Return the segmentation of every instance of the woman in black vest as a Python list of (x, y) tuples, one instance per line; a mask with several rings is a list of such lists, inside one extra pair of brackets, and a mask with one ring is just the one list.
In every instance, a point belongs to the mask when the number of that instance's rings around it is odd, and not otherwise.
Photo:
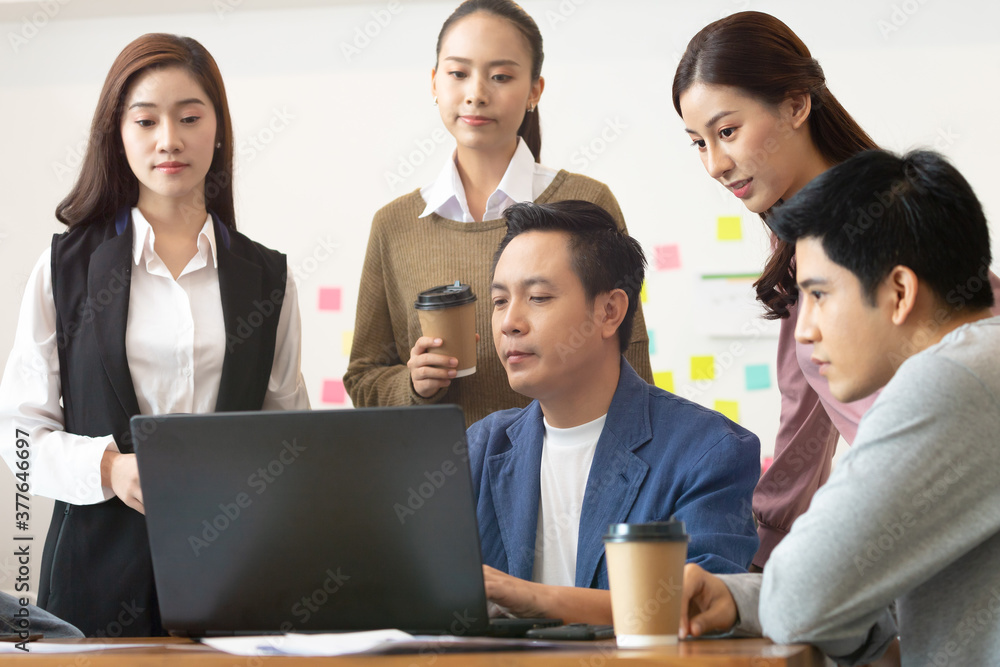
[(127, 420), (136, 414), (308, 408), (308, 400), (300, 369), (300, 333), (297, 300), (284, 255), (257, 244), (236, 231), (232, 187), (233, 136), (224, 85), (213, 57), (195, 39), (150, 33), (129, 44), (116, 59), (101, 91), (79, 180), (55, 212), (69, 230), (55, 236), (28, 279), (13, 349), (0, 386), (0, 428), (23, 435), (18, 444), (30, 452), (30, 468), (18, 467), (18, 445), (2, 441), (0, 453), (32, 493), (57, 499), (42, 559), (38, 605), (79, 627), (88, 636), (146, 636), (162, 634), (145, 528), (142, 493)]

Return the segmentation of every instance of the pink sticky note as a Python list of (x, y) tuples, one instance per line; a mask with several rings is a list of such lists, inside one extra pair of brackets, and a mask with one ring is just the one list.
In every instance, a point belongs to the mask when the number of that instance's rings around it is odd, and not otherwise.
[(344, 386), (342, 380), (324, 380), (321, 399), (323, 403), (340, 404), (345, 403), (346, 395)]
[(675, 270), (681, 267), (679, 244), (668, 244), (655, 247), (655, 261), (657, 270)]
[(319, 310), (324, 311), (339, 311), (341, 308), (341, 297), (342, 291), (340, 287), (324, 287), (319, 289)]

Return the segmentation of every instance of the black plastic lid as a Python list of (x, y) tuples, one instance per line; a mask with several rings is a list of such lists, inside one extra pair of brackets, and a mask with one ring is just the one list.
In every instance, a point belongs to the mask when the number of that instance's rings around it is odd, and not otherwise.
[(463, 284), (456, 280), (454, 284), (438, 286), (420, 293), (414, 305), (417, 310), (434, 310), (463, 305), (474, 302), (478, 299), (473, 293), (469, 285)]
[(687, 541), (688, 537), (683, 520), (670, 519), (669, 521), (637, 524), (610, 524), (607, 533), (602, 537), (605, 542), (653, 541)]

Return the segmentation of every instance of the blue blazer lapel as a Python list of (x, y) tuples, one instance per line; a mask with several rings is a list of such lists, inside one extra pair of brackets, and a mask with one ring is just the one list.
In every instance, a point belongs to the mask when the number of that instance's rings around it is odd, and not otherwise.
[(508, 450), (488, 458), (489, 481), (502, 541), (506, 554), (509, 574), (527, 580), (532, 579), (540, 493), (540, 466), (544, 431), (539, 403), (533, 402), (522, 416), (506, 430), (511, 446)]
[(87, 282), (87, 306), (93, 313), (93, 323), (96, 342), (105, 371), (127, 418), (140, 412), (126, 354), (126, 333), (130, 294), (133, 234), (132, 226), (128, 224), (130, 211), (126, 208), (119, 211), (116, 222), (117, 234), (101, 244), (93, 254), (89, 266)]
[(594, 582), (604, 550), (602, 538), (610, 523), (624, 522), (631, 510), (649, 470), (649, 465), (634, 454), (634, 450), (652, 438), (648, 406), (648, 386), (623, 359), (618, 388), (610, 406), (605, 426), (597, 445), (583, 501), (579, 530), (575, 586), (590, 587)]

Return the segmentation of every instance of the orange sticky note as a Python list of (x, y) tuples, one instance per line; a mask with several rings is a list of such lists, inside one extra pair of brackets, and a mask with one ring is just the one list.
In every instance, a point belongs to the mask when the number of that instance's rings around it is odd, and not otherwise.
[(691, 356), (691, 380), (713, 380), (715, 377), (714, 356)]
[(343, 356), (350, 357), (353, 341), (353, 330), (347, 330), (342, 333), (342, 352)]
[(742, 240), (742, 231), (741, 218), (738, 216), (719, 216), (717, 222), (717, 238), (721, 241), (735, 241)]
[(714, 404), (715, 410), (735, 422), (739, 423), (739, 404), (737, 401), (721, 400), (716, 400)]
[(655, 386), (656, 386), (672, 393), (674, 392), (674, 381), (673, 372), (667, 371), (662, 372), (654, 372), (653, 376)]

